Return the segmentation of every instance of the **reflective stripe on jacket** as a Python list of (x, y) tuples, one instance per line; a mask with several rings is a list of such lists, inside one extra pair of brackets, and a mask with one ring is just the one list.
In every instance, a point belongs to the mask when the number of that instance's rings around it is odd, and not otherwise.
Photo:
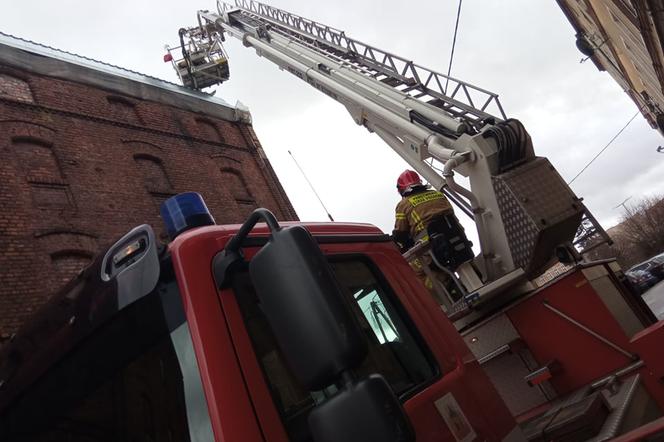
[(420, 234), (426, 232), (427, 225), (435, 218), (453, 210), (451, 205), (447, 199), (441, 192), (434, 190), (421, 190), (403, 197), (396, 207), (395, 224), (394, 232), (407, 233), (414, 240), (419, 239)]

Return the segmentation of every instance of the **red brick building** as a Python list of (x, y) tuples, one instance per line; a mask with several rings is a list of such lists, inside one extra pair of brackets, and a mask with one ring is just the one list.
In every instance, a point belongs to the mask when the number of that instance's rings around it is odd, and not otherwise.
[(263, 151), (252, 128), (248, 111), (231, 106), (222, 100), (157, 79), (10, 37), (0, 35), (0, 340), (9, 338), (24, 318), (90, 261), (100, 249), (138, 224), (149, 223), (164, 236), (158, 209), (164, 199), (183, 191), (197, 191), (203, 195), (217, 223), (239, 223), (257, 206), (267, 207), (283, 220), (293, 220), (297, 217)]

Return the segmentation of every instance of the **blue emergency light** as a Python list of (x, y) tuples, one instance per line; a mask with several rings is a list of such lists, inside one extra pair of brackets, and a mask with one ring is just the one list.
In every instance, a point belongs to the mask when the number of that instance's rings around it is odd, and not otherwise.
[(214, 225), (215, 222), (208, 209), (201, 195), (195, 192), (186, 192), (174, 196), (168, 199), (161, 204), (160, 211), (161, 216), (166, 226), (169, 237), (173, 239), (183, 232), (192, 228), (209, 225)]

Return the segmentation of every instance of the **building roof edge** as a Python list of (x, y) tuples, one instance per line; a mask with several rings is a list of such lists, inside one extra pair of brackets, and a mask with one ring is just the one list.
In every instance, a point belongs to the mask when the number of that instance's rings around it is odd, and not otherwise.
[[(85, 83), (148, 100), (159, 101), (178, 107), (182, 107), (189, 110), (210, 113), (224, 119), (246, 123), (251, 123), (251, 116), (248, 108), (239, 102), (233, 105), (218, 97), (202, 92), (196, 91), (162, 79), (87, 57), (62, 50), (4, 33), (0, 31), (0, 63), (54, 77)], [(69, 69), (40, 69), (39, 60), (35, 56), (48, 58), (57, 62), (67, 64)], [(158, 97), (178, 93), (180, 100), (163, 100)], [(115, 81), (107, 82), (102, 81), (109, 76), (115, 77)], [(90, 75), (90, 70), (95, 71), (99, 75)]]

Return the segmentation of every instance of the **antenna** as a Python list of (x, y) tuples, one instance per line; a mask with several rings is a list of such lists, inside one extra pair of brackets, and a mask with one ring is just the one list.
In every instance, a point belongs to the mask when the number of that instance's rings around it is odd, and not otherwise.
[(321, 205), (325, 211), (330, 221), (334, 222), (334, 220), (332, 216), (327, 209), (319, 195), (316, 191), (313, 185), (310, 181), (301, 167), (289, 149), (288, 152), (291, 157), (303, 176), (309, 185), (311, 189), (317, 198)]
[(628, 210), (625, 204), (628, 200), (629, 200), (634, 196), (631, 196), (627, 198), (622, 202), (614, 207), (613, 208), (613, 209), (617, 209), (617, 208), (622, 206), (624, 211), (627, 213), (628, 213)]

